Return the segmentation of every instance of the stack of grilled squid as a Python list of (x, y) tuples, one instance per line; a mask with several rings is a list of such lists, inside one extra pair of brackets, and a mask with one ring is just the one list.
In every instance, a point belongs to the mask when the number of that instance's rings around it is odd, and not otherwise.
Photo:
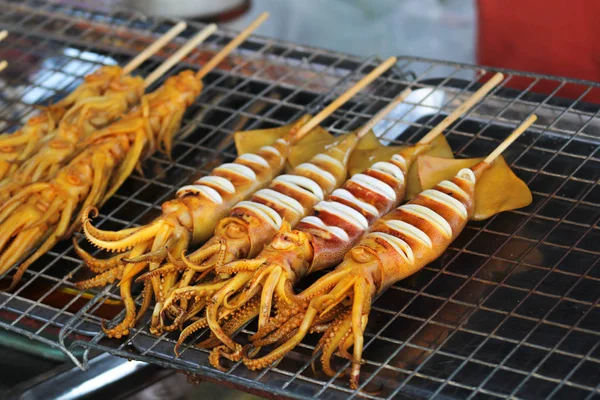
[[(199, 72), (184, 71), (170, 78), (153, 93), (143, 94), (149, 83), (116, 67), (106, 67), (87, 77), (78, 90), (29, 121), (15, 134), (0, 136), (0, 273), (18, 265), (9, 289), (13, 289), (32, 262), (81, 226), (86, 239), (94, 246), (115, 254), (107, 258), (94, 257), (74, 242), (76, 250), (95, 277), (76, 283), (83, 290), (118, 282), (126, 313), (124, 319), (112, 327), (102, 326), (109, 338), (126, 336), (151, 306), (150, 331), (157, 335), (167, 331), (181, 331), (175, 352), (193, 333), (208, 326), (211, 336), (194, 346), (212, 348), (210, 362), (221, 370), (221, 359), (240, 360), (250, 369), (264, 368), (281, 359), (309, 333), (323, 333), (315, 351), (322, 351), (321, 360), (324, 372), (332, 377), (331, 357), (335, 352), (351, 361), (350, 387), (358, 388), (365, 327), (373, 298), (397, 281), (415, 273), (442, 254), (470, 220), (483, 220), (504, 211), (527, 206), (532, 200), (527, 185), (515, 176), (500, 154), (536, 119), (530, 116), (502, 145), (485, 158), (455, 160), (442, 132), (490, 92), (504, 77), (498, 73), (414, 146), (382, 146), (370, 129), (410, 93), (408, 89), (358, 131), (334, 137), (318, 125), (325, 117), (394, 64), (395, 57), (387, 60), (317, 116), (306, 115), (287, 125), (271, 129), (235, 133), (238, 157), (178, 191), (175, 199), (163, 203), (161, 217), (144, 226), (115, 231), (100, 230), (91, 223), (98, 210), (145, 158), (157, 150), (168, 153), (185, 111), (202, 90), (201, 79), (265, 19), (263, 15)], [(258, 316), (258, 330), (244, 347), (233, 338), (237, 331)], [(302, 292), (295, 290), (300, 280), (313, 272), (336, 267)], [(143, 282), (143, 300), (138, 310), (132, 291), (134, 282)], [(258, 349), (275, 345), (271, 352), (257, 359)], [(198, 40), (178, 55), (183, 58)]]
[[(75, 244), (82, 259), (98, 275), (77, 285), (83, 289), (118, 281), (126, 309), (125, 318), (112, 327), (102, 327), (109, 338), (126, 336), (154, 302), (149, 331), (157, 335), (167, 331), (181, 331), (175, 352), (195, 332), (208, 326), (211, 336), (194, 346), (213, 349), (209, 360), (221, 370), (221, 357), (242, 362), (251, 369), (263, 368), (277, 362), (310, 332), (324, 333), (316, 351), (322, 351), (323, 372), (333, 376), (330, 359), (335, 351), (352, 361), (350, 385), (358, 388), (364, 331), (373, 297), (397, 281), (413, 274), (441, 255), (471, 219), (482, 220), (504, 211), (525, 207), (532, 201), (530, 190), (509, 168), (500, 153), (536, 120), (532, 115), (487, 158), (455, 160), (442, 133), (504, 78), (498, 73), (460, 107), (413, 146), (382, 146), (369, 129), (395, 107), (387, 107), (358, 131), (335, 137), (317, 127), (309, 115), (287, 126), (266, 130), (235, 133), (239, 157), (178, 191), (176, 199), (163, 203), (161, 216), (145, 226), (109, 232), (95, 227), (87, 210), (81, 217), (85, 238), (94, 246), (117, 254), (105, 259), (96, 258)], [(258, 330), (244, 347), (232, 337), (247, 323), (258, 316)], [(330, 267), (337, 267), (300, 293), (295, 288), (300, 280), (311, 273)], [(143, 282), (143, 301), (138, 310), (131, 291), (134, 281)], [(256, 359), (256, 349), (276, 345), (271, 353)], [(395, 100), (400, 101), (410, 93), (407, 89)], [(299, 144), (298, 136), (311, 137)], [(287, 173), (281, 175), (287, 162)]]

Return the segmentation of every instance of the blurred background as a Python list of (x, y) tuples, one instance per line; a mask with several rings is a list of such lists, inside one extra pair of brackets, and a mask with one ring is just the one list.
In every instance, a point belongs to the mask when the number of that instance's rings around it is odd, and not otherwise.
[(407, 55), (470, 63), (596, 81), (600, 81), (600, 44), (596, 39), (600, 31), (596, 18), (600, 10), (600, 2), (595, 0), (365, 0), (118, 0), (124, 5), (151, 15), (189, 18), (215, 22), (234, 29), (241, 29), (263, 11), (269, 11), (272, 17), (257, 30), (258, 34), (294, 42), (363, 56), (378, 55), (383, 58), (392, 55)]

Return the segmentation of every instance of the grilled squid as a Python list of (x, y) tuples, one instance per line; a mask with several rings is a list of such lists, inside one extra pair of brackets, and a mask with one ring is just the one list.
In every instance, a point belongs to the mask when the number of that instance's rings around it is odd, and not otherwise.
[[(185, 319), (189, 319), (202, 310), (206, 304), (205, 300), (217, 290), (225, 286), (230, 287), (238, 281), (237, 277), (230, 281), (223, 279), (206, 284), (189, 286), (195, 273), (215, 271), (218, 275), (230, 273), (223, 264), (243, 258), (256, 256), (278, 231), (297, 224), (301, 219), (309, 214), (315, 205), (343, 183), (348, 173), (348, 160), (358, 141), (356, 134), (352, 133), (338, 140), (337, 144), (316, 155), (311, 159), (297, 166), (288, 174), (281, 175), (274, 179), (268, 188), (261, 189), (254, 193), (248, 201), (243, 201), (234, 206), (228, 216), (220, 221), (213, 237), (200, 248), (180, 263), (169, 265), (145, 275), (151, 276), (180, 268), (189, 267), (179, 282), (179, 288), (174, 290), (164, 304), (163, 313), (177, 300), (195, 299), (195, 303), (188, 312), (184, 313)], [(186, 321), (179, 318), (173, 326)]]
[(13, 133), (0, 135), (0, 180), (12, 176), (22, 162), (28, 159), (39, 149), (47, 135), (55, 131), (63, 117), (75, 106), (89, 100), (103, 95), (113, 82), (118, 82), (122, 74), (122, 69), (117, 66), (103, 66), (93, 73), (85, 76), (83, 83), (63, 99), (56, 103), (42, 109), (40, 114), (28, 119), (22, 128)]
[[(135, 306), (131, 297), (130, 288), (133, 278), (149, 266), (150, 270), (157, 269), (168, 253), (179, 254), (191, 245), (208, 239), (214, 231), (216, 225), (236, 203), (246, 199), (255, 191), (262, 188), (283, 171), (290, 145), (295, 139), (295, 133), (311, 117), (306, 115), (293, 124), (289, 125), (287, 136), (276, 140), (272, 145), (263, 146), (257, 153), (246, 153), (236, 158), (233, 162), (220, 165), (209, 174), (178, 190), (176, 199), (163, 203), (161, 216), (152, 222), (142, 227), (113, 232), (100, 230), (92, 225), (87, 211), (82, 217), (83, 231), (88, 241), (95, 246), (108, 251), (121, 253), (108, 260), (97, 260), (77, 246), (78, 253), (89, 265), (105, 264), (110, 266), (102, 275), (77, 284), (82, 288), (107, 284), (119, 276), (122, 297), (126, 299), (127, 313), (124, 321), (112, 330), (107, 330), (107, 334), (118, 337), (127, 334), (135, 319)], [(163, 304), (165, 292), (174, 285), (176, 274), (171, 274), (164, 278), (153, 276), (151, 282), (154, 294), (158, 303)]]
[[(316, 204), (311, 215), (305, 216), (293, 231), (286, 226), (276, 234), (270, 244), (253, 259), (236, 261), (225, 265), (216, 272), (237, 274), (214, 295), (207, 306), (207, 321), (211, 331), (226, 347), (220, 346), (213, 350), (230, 359), (241, 357), (241, 346), (233, 341), (221, 328), (218, 319), (224, 308), (228, 311), (239, 308), (256, 296), (261, 298), (258, 323), (259, 329), (267, 325), (271, 314), (273, 298), (277, 297), (278, 309), (292, 309), (305, 301), (294, 293), (293, 286), (306, 275), (336, 264), (375, 220), (400, 203), (404, 197), (406, 185), (406, 174), (416, 157), (430, 148), (430, 144), (419, 144), (405, 147), (387, 161), (376, 162), (363, 172), (354, 175), (325, 199)], [(182, 337), (188, 336), (184, 330)], [(217, 355), (210, 360), (218, 360)], [(216, 363), (215, 367), (222, 368)]]
[(267, 355), (254, 359), (244, 356), (243, 361), (250, 369), (263, 368), (282, 357), (299, 343), (313, 326), (314, 320), (335, 308), (340, 307), (335, 319), (324, 334), (318, 346), (322, 351), (321, 361), (325, 372), (331, 376), (334, 372), (330, 366), (330, 357), (337, 348), (342, 355), (349, 355), (348, 350), (353, 345), (351, 377), (350, 381), (353, 388), (358, 387), (358, 378), (362, 357), (363, 335), (373, 297), (394, 283), (413, 274), (441, 255), (463, 229), (473, 212), (475, 183), (489, 165), (481, 163), (471, 169), (463, 169), (452, 179), (443, 181), (431, 189), (423, 191), (412, 200), (379, 219), (357, 245), (351, 249), (337, 268), (319, 279), (300, 295), (306, 301), (310, 300), (308, 307), (304, 308), (300, 318), (295, 314), (293, 326), (286, 326), (286, 334), (275, 332), (265, 338), (266, 330), (259, 332), (252, 338), (254, 346), (264, 346), (292, 334), (287, 341)]
[[(142, 104), (119, 121), (95, 133), (86, 141), (84, 150), (59, 171), (55, 177), (47, 182), (33, 183), (22, 188), (0, 207), (0, 273), (4, 273), (15, 264), (21, 262), (13, 278), (9, 290), (16, 285), (28, 267), (62, 238), (70, 234), (79, 225), (79, 217), (72, 221), (74, 217), (91, 207), (101, 205), (116, 191), (144, 157), (154, 152), (160, 142), (165, 146), (170, 143), (178, 127), (183, 112), (201, 91), (202, 85), (195, 77), (191, 70), (169, 78), (162, 87), (142, 98)], [(27, 255), (37, 247), (32, 255)]]
[[(144, 82), (142, 78), (127, 75), (112, 80), (102, 95), (81, 99), (66, 112), (55, 130), (46, 135), (43, 139), (35, 154), (22, 161), (16, 170), (12, 171), (12, 176), (6, 179), (0, 183), (0, 205), (8, 200), (21, 188), (31, 183), (45, 181), (52, 178), (81, 148), (86, 139), (102, 128), (122, 117), (131, 107), (138, 103), (144, 92)], [(12, 165), (16, 167), (16, 162)]]

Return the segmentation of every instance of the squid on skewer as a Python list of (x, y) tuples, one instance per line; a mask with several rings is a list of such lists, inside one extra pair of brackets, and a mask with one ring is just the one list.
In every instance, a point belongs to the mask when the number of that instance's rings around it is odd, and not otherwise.
[[(312, 158), (300, 164), (289, 173), (276, 177), (269, 186), (254, 193), (250, 199), (237, 204), (232, 208), (228, 216), (220, 221), (211, 239), (188, 257), (170, 264), (141, 276), (138, 281), (180, 270), (186, 270), (178, 284), (179, 290), (174, 290), (163, 307), (155, 309), (160, 312), (160, 326), (171, 330), (203, 310), (206, 298), (227, 283), (226, 279), (218, 280), (212, 284), (188, 288), (195, 274), (199, 272), (204, 276), (221, 269), (224, 264), (241, 258), (254, 257), (283, 225), (293, 227), (310, 212), (316, 203), (322, 200), (343, 183), (348, 173), (348, 162), (359, 141), (370, 129), (367, 129), (382, 118), (411, 92), (408, 88), (392, 103), (370, 121), (360, 132), (347, 135)], [(164, 313), (171, 308), (173, 301), (182, 299), (183, 307), (177, 307), (178, 316), (170, 327), (164, 326)], [(192, 297), (196, 299), (192, 310), (187, 311), (187, 300)], [(157, 331), (155, 320), (150, 329)]]
[[(72, 217), (88, 207), (103, 204), (119, 187), (141, 160), (160, 147), (169, 149), (174, 136), (178, 129), (184, 113), (201, 91), (203, 85), (192, 71), (184, 71), (176, 76), (168, 78), (162, 87), (142, 97), (141, 105), (130, 112), (119, 121), (95, 133), (82, 144), (85, 150), (63, 167), (51, 181), (33, 183), (22, 188), (0, 207), (0, 273), (4, 273), (14, 265), (20, 263), (8, 289), (14, 288), (30, 265), (61, 239), (67, 237), (78, 227), (79, 218), (71, 222)], [(168, 59), (153, 73), (154, 79), (184, 57), (202, 40), (216, 29), (215, 25), (210, 25), (191, 39)], [(80, 176), (92, 175), (93, 179), (81, 180)], [(39, 246), (31, 255), (27, 255)]]
[[(426, 135), (417, 145), (403, 147), (387, 160), (376, 162), (361, 173), (354, 174), (340, 189), (335, 190), (327, 200), (319, 202), (314, 208), (315, 214), (302, 219), (295, 230), (282, 229), (271, 242), (255, 259), (232, 262), (220, 268), (216, 272), (235, 274), (207, 303), (207, 322), (213, 334), (226, 345), (233, 354), (228, 354), (223, 347), (215, 349), (228, 358), (238, 358), (242, 347), (235, 343), (219, 325), (221, 307), (228, 309), (227, 314), (237, 317), (231, 310), (241, 306), (255, 296), (261, 296), (259, 319), (259, 328), (266, 324), (271, 314), (271, 306), (275, 293), (279, 302), (292, 307), (297, 300), (292, 288), (297, 281), (308, 274), (336, 264), (375, 220), (392, 209), (404, 199), (408, 172), (419, 155), (446, 144), (445, 139), (441, 133), (449, 125), (492, 89), (503, 78), (500, 74), (474, 94), (469, 100)], [(201, 287), (178, 289), (173, 295), (198, 293)], [(181, 336), (180, 342), (194, 330), (194, 326), (185, 329)], [(231, 305), (228, 299), (234, 295), (238, 296)], [(196, 325), (205, 323), (201, 319)], [(215, 355), (212, 360), (219, 359)]]
[[(168, 144), (176, 133), (183, 113), (201, 91), (202, 85), (191, 71), (183, 71), (178, 75), (168, 78), (163, 86), (142, 98), (142, 105), (119, 121), (96, 133), (88, 139), (84, 150), (64, 167), (49, 182), (37, 182), (24, 187), (0, 208), (0, 273), (4, 273), (15, 264), (20, 263), (8, 291), (14, 287), (30, 265), (59, 241), (78, 227), (79, 218), (72, 222), (73, 218), (90, 206), (98, 206), (104, 203), (120, 186), (142, 159), (155, 151), (159, 143)], [(32, 255), (27, 255), (39, 246)]]
[[(29, 118), (23, 127), (13, 133), (0, 135), (0, 180), (12, 177), (22, 163), (36, 153), (41, 146), (52, 139), (47, 136), (55, 134), (63, 118), (70, 115), (73, 119), (62, 135), (68, 137), (72, 134), (78, 134), (73, 130), (89, 128), (80, 124), (78, 115), (84, 118), (90, 113), (95, 115), (88, 121), (96, 128), (109, 122), (107, 116), (97, 115), (92, 109), (98, 110), (101, 105), (103, 109), (118, 116), (122, 114), (115, 109), (112, 103), (102, 102), (102, 97), (108, 92), (122, 92), (125, 100), (129, 104), (137, 103), (142, 93), (137, 86), (141, 85), (141, 79), (132, 78), (129, 74), (186, 28), (186, 24), (182, 22), (177, 24), (122, 68), (118, 66), (103, 66), (92, 73), (85, 76), (82, 83), (73, 91), (60, 101), (47, 107), (42, 107), (39, 115)], [(4, 187), (0, 193), (5, 199), (10, 197), (10, 192)], [(32, 180), (24, 181), (22, 176), (18, 181), (22, 186)], [(121, 104), (122, 100), (116, 99), (116, 105)], [(130, 86), (131, 94), (125, 93)], [(62, 149), (58, 142), (55, 147)], [(53, 156), (51, 152), (45, 155)]]
[[(210, 237), (219, 221), (237, 203), (246, 199), (257, 190), (264, 188), (283, 171), (291, 144), (310, 132), (327, 116), (361, 89), (392, 66), (395, 60), (392, 56), (316, 116), (308, 120), (304, 118), (294, 125), (289, 126), (287, 135), (283, 138), (276, 140), (274, 145), (261, 148), (257, 154), (243, 154), (232, 163), (217, 167), (209, 176), (202, 178), (195, 184), (181, 189), (178, 194), (180, 198), (163, 204), (163, 214), (150, 224), (134, 230), (129, 229), (119, 232), (106, 232), (93, 227), (84, 214), (83, 228), (87, 239), (95, 246), (112, 251), (127, 252), (125, 258), (120, 254), (105, 262), (111, 267), (92, 281), (79, 283), (84, 286), (103, 284), (115, 278), (115, 273), (119, 271), (121, 295), (126, 305), (126, 315), (124, 321), (112, 329), (105, 329), (107, 335), (119, 337), (128, 334), (136, 319), (136, 312), (131, 293), (132, 279), (149, 265), (151, 271), (157, 269), (169, 252), (179, 255), (193, 242), (204, 241)], [(153, 291), (157, 302), (153, 316), (154, 327), (158, 327), (158, 319), (165, 297), (173, 286), (177, 277), (174, 272), (165, 277), (155, 276), (150, 277), (151, 289), (145, 289), (145, 295)], [(78, 249), (81, 256), (89, 264), (103, 263)], [(150, 304), (146, 301), (142, 310)]]
[[(489, 169), (496, 158), (522, 133), (535, 121), (536, 117), (532, 115), (523, 123), (493, 152), (481, 162), (470, 168), (463, 168), (452, 178), (440, 182), (431, 189), (423, 191), (410, 201), (377, 220), (373, 226), (345, 256), (343, 262), (333, 271), (323, 276), (297, 297), (305, 301), (305, 307), (298, 307), (298, 312), (293, 315), (283, 315), (277, 324), (287, 321), (286, 325), (279, 328), (273, 323), (252, 337), (252, 347), (284, 342), (264, 357), (256, 358), (248, 357), (246, 348), (243, 355), (243, 362), (250, 370), (263, 368), (280, 359), (298, 344), (311, 329), (323, 329), (323, 316), (327, 315), (328, 325), (315, 351), (322, 350), (321, 362), (325, 373), (331, 377), (336, 373), (330, 366), (331, 357), (337, 349), (341, 355), (351, 361), (350, 386), (354, 389), (358, 389), (364, 339), (363, 335), (367, 322), (371, 304), (375, 296), (397, 282), (415, 273), (440, 256), (461, 232), (474, 213), (476, 185)], [(349, 353), (350, 346), (354, 352)]]
[(144, 91), (144, 83), (142, 77), (123, 76), (112, 81), (105, 92), (100, 96), (91, 97), (81, 100), (67, 111), (56, 129), (44, 137), (34, 154), (21, 161), (16, 159), (10, 168), (10, 175), (0, 183), (0, 205), (9, 199), (23, 187), (32, 183), (45, 181), (52, 178), (77, 152), (83, 142), (97, 131), (120, 118), (132, 107), (138, 103)]
[[(247, 200), (234, 205), (228, 216), (220, 220), (211, 239), (187, 257), (145, 274), (137, 279), (143, 280), (182, 270), (186, 270), (177, 285), (182, 289), (175, 289), (163, 305), (159, 303), (156, 310), (160, 311), (160, 326), (164, 327), (164, 315), (175, 300), (196, 298), (192, 311), (186, 311), (186, 305), (181, 307), (181, 312), (169, 330), (173, 329), (202, 310), (207, 297), (226, 284), (227, 280), (217, 281), (206, 286), (200, 285), (197, 291), (188, 287), (197, 271), (203, 275), (216, 271), (222, 272), (223, 264), (242, 258), (255, 256), (282, 226), (295, 226), (301, 218), (308, 214), (315, 204), (341, 185), (347, 176), (348, 168), (348, 160), (358, 141), (356, 134), (349, 134), (336, 145), (315, 156), (307, 162), (299, 165), (288, 174), (281, 175), (274, 179), (268, 188), (259, 189)], [(157, 321), (153, 321), (151, 329), (157, 332), (156, 325)]]

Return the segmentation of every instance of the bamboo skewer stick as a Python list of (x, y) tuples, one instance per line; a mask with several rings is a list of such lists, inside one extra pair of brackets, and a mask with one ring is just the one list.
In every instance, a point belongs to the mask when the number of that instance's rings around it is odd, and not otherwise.
[(0, 32), (0, 41), (4, 40), (8, 35), (8, 31), (7, 30), (3, 30), (1, 31)]
[(173, 39), (187, 27), (187, 24), (184, 22), (180, 22), (177, 24), (141, 52), (124, 66), (122, 71), (123, 75), (127, 75), (137, 68), (145, 61), (148, 59)]
[(397, 60), (397, 57), (391, 57), (382, 63), (336, 99), (320, 112), (299, 129), (296, 135), (297, 137), (301, 137), (313, 129), (356, 94), (394, 65)]
[(441, 122), (437, 125), (422, 138), (418, 143), (428, 143), (431, 141), (446, 129), (450, 125), (454, 122), (471, 108), (491, 91), (495, 87), (501, 82), (504, 77), (504, 74), (498, 72), (469, 98), (457, 108)]
[(203, 29), (186, 42), (185, 44), (170, 57), (166, 60), (156, 69), (149, 75), (146, 78), (144, 82), (146, 88), (148, 87), (163, 75), (167, 71), (191, 52), (196, 47), (217, 30), (217, 24), (210, 24)]
[(219, 64), (236, 48), (252, 34), (269, 16), (269, 12), (263, 12), (263, 13), (224, 47), (207, 62), (196, 74), (198, 79), (202, 79)]
[(5, 69), (7, 68), (8, 64), (9, 63), (5, 60), (1, 60), (3, 61), (0, 61), (0, 72), (1, 72)]
[(379, 122), (387, 116), (391, 112), (396, 108), (396, 106), (406, 99), (406, 97), (413, 91), (409, 88), (406, 88), (394, 99), (387, 106), (382, 109), (361, 128), (357, 134), (357, 137), (360, 139), (366, 134)]
[(507, 148), (524, 132), (537, 120), (537, 116), (534, 114), (532, 114), (524, 121), (491, 153), (485, 158), (483, 162), (487, 164), (493, 163), (496, 158)]

